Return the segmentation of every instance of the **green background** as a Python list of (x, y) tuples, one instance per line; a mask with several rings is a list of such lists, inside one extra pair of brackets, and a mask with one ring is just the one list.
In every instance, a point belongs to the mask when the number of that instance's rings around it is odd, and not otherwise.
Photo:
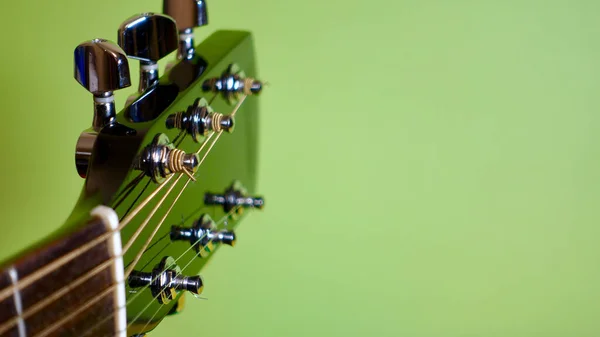
[[(241, 226), (236, 249), (222, 249), (204, 271), (206, 301), (189, 298), (184, 314), (166, 319), (152, 336), (532, 336), (598, 336), (600, 329), (600, 272), (598, 240), (599, 147), (600, 27), (598, 1), (348, 1), (216, 0), (209, 3), (211, 25), (196, 32), (200, 39), (221, 28), (248, 29), (255, 33), (260, 75), (272, 84), (261, 97), (259, 190), (268, 199), (265, 211), (251, 214)], [(78, 43), (98, 36), (115, 40), (118, 24), (134, 13), (160, 10), (162, 1), (3, 1), (0, 5), (0, 75), (2, 163), (0, 169), (2, 227), (0, 256), (8, 256), (57, 228), (71, 211), (82, 185), (72, 162), (78, 133), (91, 124), (92, 97), (72, 79), (72, 50)], [(117, 95), (119, 108), (135, 86)], [(137, 62), (131, 62), (132, 74), (137, 74)]]

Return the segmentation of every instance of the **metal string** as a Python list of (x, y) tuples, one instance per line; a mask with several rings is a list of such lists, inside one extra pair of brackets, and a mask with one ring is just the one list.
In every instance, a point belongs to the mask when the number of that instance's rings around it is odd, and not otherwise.
[[(156, 227), (155, 231), (147, 241), (146, 246), (150, 241), (160, 227), (165, 219), (170, 213), (175, 203), (191, 179), (188, 180), (177, 197), (171, 205), (169, 209)], [(222, 130), (217, 133), (216, 138), (211, 144), (200, 161), (198, 165), (200, 167), (220, 137), (223, 132)], [(144, 251), (144, 247), (138, 255), (133, 263), (131, 263), (125, 278), (127, 278), (141, 257)], [(243, 95), (230, 114), (233, 118), (245, 100), (247, 96)], [(196, 153), (199, 154), (212, 137), (214, 136), (215, 132), (212, 132), (207, 138), (201, 147)], [(219, 222), (224, 221), (235, 211), (242, 206), (237, 206), (226, 214)], [(185, 254), (197, 243), (204, 238), (204, 236), (192, 245), (174, 261), (176, 262)], [(130, 303), (142, 293), (140, 290), (136, 295), (132, 296), (127, 302), (126, 305)], [(148, 308), (151, 303), (150, 303), (131, 321), (133, 322)], [(95, 326), (89, 331), (94, 329), (99, 324), (109, 318), (106, 318)], [(205, 246), (201, 248), (204, 249), (213, 241), (212, 240)], [(148, 285), (140, 289), (143, 290), (150, 286)], [(152, 283), (157, 279), (155, 278), (149, 283)], [(128, 327), (132, 324), (130, 323), (127, 327)]]
[[(128, 328), (148, 309), (154, 300), (157, 300), (160, 295), (159, 291), (159, 294), (154, 297), (152, 301), (150, 301), (138, 315), (131, 320), (127, 327)], [(220, 219), (215, 225), (218, 226), (225, 221), (235, 212), (242, 206), (238, 205), (231, 210)], [(198, 243), (207, 235), (205, 234), (195, 242), (178, 257), (174, 261), (175, 263), (181, 259), (184, 256)], [(176, 277), (177, 276), (181, 275), (185, 270), (194, 260), (198, 254), (194, 254), (196, 255), (183, 267), (179, 273), (176, 273)], [(160, 306), (154, 314), (142, 329), (143, 330), (150, 322), (155, 315), (160, 311), (161, 307)], [(203, 250), (211, 244), (213, 240), (211, 239), (207, 244), (202, 247), (199, 251)], [(162, 287), (161, 291), (165, 291), (166, 287)], [(150, 286), (146, 285), (142, 290), (147, 288)], [(137, 293), (136, 296), (140, 296)], [(152, 280), (153, 282), (156, 280)]]
[[(20, 283), (0, 291), (0, 300), (7, 298), (13, 292), (15, 287), (22, 289), (44, 276), (53, 270), (63, 265), (82, 253), (92, 248), (126, 226), (157, 194), (172, 179), (173, 175), (171, 175), (162, 183), (128, 215), (124, 218), (118, 228), (113, 231), (104, 234), (84, 245), (68, 253), (57, 259), (33, 273), (22, 279)], [(113, 257), (93, 269), (89, 272), (67, 285), (62, 287), (57, 293), (61, 295), (67, 292), (74, 287), (80, 284), (90, 277), (98, 273), (112, 263), (117, 257)], [(136, 231), (123, 250), (123, 255), (128, 250), (154, 214), (170, 193), (181, 177), (182, 173), (178, 177), (158, 203), (144, 222)], [(148, 245), (172, 209), (173, 206), (192, 179), (190, 177), (177, 197), (171, 205), (168, 211), (163, 217), (153, 233), (129, 268), (126, 273), (126, 278), (133, 269)], [(67, 320), (92, 305), (105, 295), (103, 294), (86, 303), (81, 307), (43, 331), (39, 336), (44, 336), (52, 331), (61, 325)], [(29, 316), (38, 311), (59, 297), (55, 295), (29, 309)], [(223, 131), (220, 131), (204, 155), (198, 166), (200, 166), (220, 137)], [(230, 115), (234, 117), (247, 96), (244, 95), (240, 100)], [(213, 131), (196, 153), (200, 153), (205, 146), (215, 133)], [(12, 326), (14, 324), (10, 321), (0, 325), (0, 329)], [(112, 290), (116, 285), (108, 289)]]
[[(194, 246), (200, 242), (205, 238), (207, 234), (205, 234), (192, 244), (182, 253), (174, 260), (174, 264), (178, 261), (190, 251)], [(216, 224), (216, 227), (225, 221), (236, 211), (242, 206), (240, 204), (223, 216)], [(124, 307), (125, 307), (135, 300), (137, 297), (141, 295), (143, 290), (147, 289), (150, 285), (143, 286), (145, 287), (138, 288), (137, 293), (130, 298), (129, 298)], [(85, 333), (81, 337), (87, 336), (91, 332), (107, 320), (113, 316), (110, 315), (98, 322), (93, 326)], [(151, 304), (151, 302), (131, 321), (133, 322), (146, 310), (148, 309)], [(202, 247), (199, 251), (204, 249), (212, 243), (212, 238), (206, 245)], [(153, 278), (150, 283), (153, 283), (158, 278)], [(154, 300), (158, 299), (158, 295), (152, 299)], [(123, 309), (123, 306), (118, 308), (119, 309)], [(127, 327), (131, 326), (131, 322)], [(171, 241), (168, 245), (172, 244)], [(185, 268), (182, 269), (182, 273)]]

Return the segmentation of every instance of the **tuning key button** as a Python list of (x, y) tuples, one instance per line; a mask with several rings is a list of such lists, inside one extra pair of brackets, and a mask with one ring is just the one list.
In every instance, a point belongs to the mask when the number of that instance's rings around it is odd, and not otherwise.
[(208, 214), (203, 214), (194, 224), (191, 228), (179, 226), (172, 226), (171, 228), (170, 237), (172, 241), (188, 241), (201, 257), (205, 257), (214, 250), (214, 244), (225, 244), (230, 246), (234, 246), (236, 241), (236, 237), (234, 232), (230, 230), (217, 230), (214, 222)]
[(103, 127), (114, 123), (116, 115), (113, 91), (125, 88), (130, 86), (130, 76), (127, 58), (123, 50), (113, 43), (103, 39), (96, 39), (79, 44), (74, 51), (74, 78), (87, 90), (94, 95), (94, 115), (92, 123), (92, 127), (82, 132), (76, 147), (76, 166), (80, 176), (85, 177), (94, 144), (98, 133)]
[(158, 299), (159, 303), (166, 304), (177, 297), (179, 291), (188, 291), (195, 294), (200, 294), (203, 289), (203, 282), (201, 276), (185, 276), (181, 275), (181, 268), (175, 264), (175, 260), (169, 256), (162, 259), (160, 263), (150, 272), (132, 271), (128, 279), (128, 285), (133, 288), (149, 287), (154, 297)]
[(204, 201), (206, 205), (216, 205), (223, 206), (223, 208), (226, 213), (233, 212), (237, 214), (243, 213), (243, 210), (247, 208), (255, 208), (262, 209), (264, 206), (264, 201), (263, 197), (256, 197), (249, 196), (247, 191), (239, 181), (234, 181), (231, 186), (226, 189), (224, 194), (206, 193), (205, 196)]
[(195, 142), (202, 143), (204, 139), (210, 131), (219, 132), (225, 131), (229, 133), (233, 132), (235, 123), (234, 117), (216, 112), (213, 112), (212, 109), (204, 98), (200, 99), (196, 99), (194, 103), (189, 106), (187, 110), (168, 116), (166, 123), (167, 129), (176, 128), (187, 132)]
[(173, 18), (176, 22), (179, 35), (179, 46), (177, 56), (178, 59), (193, 59), (195, 52), (193, 28), (208, 25), (208, 19), (206, 0), (163, 0), (163, 10), (165, 14)]
[(135, 162), (135, 168), (143, 171), (157, 183), (163, 182), (165, 178), (174, 173), (185, 173), (190, 179), (195, 180), (193, 176), (198, 167), (199, 157), (197, 153), (187, 153), (174, 147), (165, 134), (159, 134), (154, 138), (153, 142), (144, 149)]
[(265, 84), (259, 80), (246, 76), (244, 72), (235, 64), (231, 64), (221, 76), (222, 77), (218, 77), (207, 79), (203, 84), (202, 89), (206, 92), (217, 92), (222, 94), (224, 98), (228, 100), (231, 103), (235, 103), (241, 94), (246, 95), (256, 95), (261, 92)]
[(121, 47), (130, 58), (140, 60), (140, 71), (139, 92), (142, 92), (148, 88), (158, 83), (159, 75), (158, 66), (157, 62), (177, 48), (178, 42), (176, 24), (174, 20), (168, 16), (160, 14), (150, 13), (143, 13), (132, 17), (122, 23), (118, 30), (118, 42)]

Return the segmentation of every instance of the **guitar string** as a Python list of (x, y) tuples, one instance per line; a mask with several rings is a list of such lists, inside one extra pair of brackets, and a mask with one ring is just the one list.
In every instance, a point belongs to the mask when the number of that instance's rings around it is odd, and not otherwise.
[[(40, 334), (34, 337), (43, 337), (52, 332), (61, 326), (66, 322), (101, 299), (105, 295), (101, 295), (85, 303), (79, 308), (62, 319), (43, 330)], [(188, 179), (187, 183), (181, 189), (178, 195), (171, 205), (169, 209), (165, 214), (159, 223), (151, 236), (144, 246), (136, 256), (130, 267), (126, 270), (124, 280), (126, 280), (133, 269), (149, 243), (160, 227), (172, 209), (172, 208), (187, 186), (191, 179)], [(170, 193), (180, 179), (184, 175), (180, 172), (178, 177), (174, 183), (170, 187), (149, 215), (144, 221), (144, 223), (139, 227), (143, 229), (143, 228), (150, 220), (158, 208)], [(138, 237), (136, 235), (130, 239), (124, 248), (122, 254), (125, 254), (133, 242)], [(115, 288), (119, 284), (114, 284), (110, 289)], [(113, 258), (109, 260), (111, 262), (115, 259)], [(139, 235), (139, 230), (135, 233)], [(202, 162), (198, 163), (200, 167)], [(208, 151), (210, 151), (211, 146)]]
[[(64, 259), (59, 258), (38, 271), (37, 276), (33, 277), (36, 273), (33, 273), (22, 279), (22, 282), (17, 286), (20, 290), (50, 272), (53, 266), (57, 268), (66, 263), (78, 255), (92, 248), (95, 244), (99, 243), (108, 237), (108, 235), (120, 230), (128, 224), (150, 200), (154, 198), (158, 193), (168, 182), (173, 176), (171, 175), (137, 207), (136, 207), (134, 211), (125, 218), (117, 229), (98, 238), (90, 242), (84, 246), (79, 247), (80, 249), (73, 251), (62, 257)], [(179, 177), (171, 186), (143, 224), (136, 232), (125, 248), (123, 254), (130, 248), (132, 243), (147, 224), (158, 208), (170, 193), (182, 175), (181, 172)], [(85, 275), (76, 280), (77, 285), (81, 283), (91, 276), (96, 274), (108, 266), (113, 261), (109, 260), (93, 269)], [(186, 183), (164, 217), (156, 228), (160, 227), (170, 212), (173, 206), (191, 179), (189, 179)], [(200, 162), (198, 166), (200, 166), (219, 138), (222, 132), (220, 131)], [(231, 113), (234, 117), (247, 96), (244, 95)], [(64, 287), (56, 293), (62, 295), (64, 290), (68, 291), (76, 286), (72, 283)], [(44, 302), (43, 303), (39, 303), (34, 307), (39, 310), (52, 301)], [(196, 153), (200, 153), (202, 149), (208, 142), (214, 133), (212, 133), (207, 139)], [(2, 293), (14, 289), (11, 287), (0, 293), (0, 301), (2, 298)], [(152, 236), (147, 242), (146, 247), (153, 237), (156, 233), (156, 229)], [(136, 262), (134, 260), (133, 267), (139, 258), (140, 257), (136, 257)], [(2, 327), (8, 323), (1, 324), (0, 327)], [(144, 252), (145, 247), (138, 255)], [(73, 255), (69, 259), (67, 255)], [(132, 269), (127, 272), (128, 276)], [(71, 254), (76, 252), (79, 254)], [(55, 296), (51, 296), (51, 298), (55, 298)]]
[[(208, 149), (203, 157), (200, 161), (198, 167), (202, 164), (207, 156), (211, 151), (213, 147), (216, 143), (223, 131), (222, 130), (217, 133), (217, 136)], [(239, 101), (236, 106), (230, 114), (233, 118), (245, 100), (247, 96), (243, 95)], [(128, 304), (140, 295), (145, 288), (150, 287), (147, 285), (138, 292), (138, 293), (128, 300), (126, 304)], [(161, 221), (156, 227), (159, 228), (164, 220), (168, 215), (177, 199), (175, 199), (171, 206)], [(204, 238), (204, 236), (201, 238), (177, 258), (175, 261), (176, 262), (186, 253), (191, 249), (192, 249), (194, 245)], [(224, 218), (225, 219), (231, 215), (233, 211), (235, 211), (241, 206), (237, 206), (226, 214)], [(211, 133), (203, 144), (203, 146), (209, 142), (212, 137), (215, 133)], [(131, 270), (125, 275), (128, 275), (135, 267), (137, 261), (133, 261), (136, 263), (131, 263)], [(191, 179), (188, 179), (185, 186), (182, 189), (180, 193), (181, 194)], [(211, 240), (208, 244), (201, 249), (204, 249), (213, 241)], [(153, 283), (158, 276), (156, 278), (152, 279), (150, 283)], [(202, 148), (196, 152), (197, 154), (201, 152)], [(147, 241), (151, 241), (152, 237)], [(133, 321), (139, 317), (138, 315)], [(147, 308), (143, 309), (146, 310)], [(142, 252), (143, 255), (143, 249)]]
[[(190, 176), (177, 196), (171, 204), (167, 211), (156, 226), (154, 230), (148, 238), (143, 247), (136, 256), (130, 267), (127, 268), (125, 272), (125, 278), (127, 278), (133, 270), (146, 249), (158, 231), (185, 189), (194, 178)], [(180, 173), (176, 180), (160, 202), (153, 210), (150, 215), (135, 233), (133, 237), (124, 248), (125, 253), (129, 249), (137, 237), (150, 220), (160, 205), (171, 191), (173, 187), (177, 184), (183, 175)], [(206, 145), (210, 142), (210, 146), (209, 147), (202, 158), (198, 163), (198, 167), (200, 167), (219, 139), (223, 132), (221, 129), (217, 134), (214, 140), (211, 143), (210, 140), (216, 132), (212, 132), (195, 154), (199, 154)], [(233, 118), (244, 102), (247, 96), (245, 94), (235, 106), (230, 114)]]
[[(170, 206), (154, 229), (154, 230), (148, 238), (141, 249), (125, 272), (125, 278), (127, 278), (133, 270), (137, 264), (137, 263), (143, 254), (145, 249), (150, 243), (160, 228), (167, 217), (170, 213), (172, 209), (193, 178), (189, 177), (186, 182), (179, 192), (177, 196), (173, 201)], [(212, 149), (219, 137), (217, 136), (211, 144), (207, 151), (205, 153), (203, 157), (199, 162), (197, 166), (200, 167), (205, 159)], [(196, 153), (196, 154), (200, 153), (213, 136), (214, 132), (209, 135), (209, 136)], [(130, 240), (124, 250), (127, 251), (137, 237), (137, 236)], [(181, 172), (171, 188), (177, 184), (179, 180), (184, 176)], [(139, 227), (145, 227), (154, 213), (152, 213), (150, 217), (146, 219), (144, 224)], [(155, 206), (154, 212), (157, 208)]]
[[(11, 296), (15, 289), (20, 290), (30, 285), (34, 282), (40, 279), (85, 252), (101, 243), (123, 229), (129, 222), (131, 219), (130, 217), (127, 222), (123, 222), (114, 230), (103, 234), (83, 245), (78, 247), (75, 249), (56, 259), (32, 273), (24, 277), (15, 285), (0, 290), (0, 301), (1, 301)], [(146, 205), (150, 201), (166, 186), (172, 176), (170, 176), (161, 184), (147, 197), (142, 202), (138, 207), (140, 209)]]
[[(181, 172), (177, 179), (169, 188), (165, 194), (153, 209), (149, 216), (144, 221), (140, 227), (124, 247), (120, 256), (116, 256), (107, 260), (86, 273), (75, 280), (64, 286), (43, 300), (38, 302), (33, 306), (24, 312), (20, 317), (26, 318), (34, 314), (65, 294), (88, 279), (102, 271), (111, 264), (118, 258), (121, 258), (127, 251), (160, 206), (176, 185), (182, 174)], [(0, 334), (12, 326), (18, 320), (18, 316), (0, 325)], [(137, 262), (137, 257), (131, 264), (133, 268)], [(186, 186), (184, 186), (181, 190), (177, 198), (179, 197)], [(166, 183), (173, 176), (171, 176), (162, 183)], [(141, 251), (143, 253), (147, 247), (143, 247)], [(128, 276), (128, 273), (126, 273), (125, 280)], [(124, 226), (126, 224), (122, 224), (118, 227)], [(174, 203), (170, 207), (168, 214)], [(187, 182), (191, 181), (189, 178)], [(160, 224), (156, 227), (159, 228)]]
[[(19, 316), (7, 321), (0, 325), (0, 334), (5, 331), (17, 322), (19, 317), (24, 319), (34, 314), (87, 280), (100, 272), (120, 258), (127, 252), (123, 250), (119, 256), (111, 257), (99, 265), (65, 285), (55, 292), (26, 310)], [(113, 231), (108, 232), (64, 255), (30, 275), (32, 275), (43, 270), (39, 277), (42, 277), (70, 261), (84, 252), (94, 247), (98, 244), (107, 239), (116, 232), (121, 230), (128, 223), (122, 223)], [(162, 189), (172, 176), (168, 177), (153, 193), (156, 193)], [(30, 284), (22, 282), (18, 285), (20, 290)], [(35, 282), (36, 278), (29, 278), (25, 277), (26, 282)], [(47, 267), (57, 264), (56, 268), (51, 269)], [(177, 184), (173, 184), (170, 188), (171, 189)], [(8, 290), (13, 289), (8, 287)], [(163, 195), (163, 202), (165, 197)]]
[[(43, 300), (38, 302), (32, 307), (25, 311), (21, 316), (25, 318), (35, 313), (70, 291), (75, 287), (81, 284), (93, 276), (97, 274), (114, 262), (117, 258), (121, 258), (128, 250), (147, 224), (157, 210), (176, 185), (182, 174), (180, 173), (177, 179), (169, 188), (165, 194), (153, 209), (149, 216), (144, 221), (136, 231), (132, 237), (124, 247), (120, 256), (111, 258), (97, 266), (75, 280), (64, 286)], [(18, 320), (18, 317), (1, 324), (0, 327), (0, 334), (9, 328), (14, 324), (13, 320)], [(170, 175), (160, 186), (164, 186), (174, 175)], [(138, 259), (136, 258), (131, 265), (134, 266)], [(123, 227), (128, 223), (122, 223), (119, 228)], [(131, 213), (129, 219), (131, 219), (135, 214)], [(146, 248), (145, 246), (142, 250), (142, 254)], [(127, 272), (125, 278), (125, 280), (129, 274)], [(200, 149), (201, 150), (205, 145), (203, 144)], [(137, 215), (139, 211), (134, 211)], [(181, 191), (185, 190), (185, 185), (184, 187)]]
[[(163, 236), (159, 237), (156, 241), (145, 250), (144, 253), (146, 253), (160, 243), (170, 235), (170, 233), (166, 232)], [(125, 264), (125, 268), (129, 266), (131, 263), (131, 262), (126, 265)], [(163, 250), (164, 248), (160, 249)]]
[[(128, 305), (133, 302), (136, 298), (142, 294), (144, 290), (150, 287), (150, 284), (136, 289), (137, 293), (130, 298), (128, 300), (125, 305), (118, 308), (119, 310), (126, 307)], [(205, 234), (197, 240), (174, 260), (174, 264), (178, 261), (184, 256), (206, 237), (206, 234)], [(241, 206), (237, 206), (222, 217), (215, 225), (218, 226), (229, 218), (234, 212), (238, 210)], [(85, 333), (81, 337), (85, 336), (107, 320), (112, 317), (112, 314), (98, 322), (93, 326)], [(204, 249), (212, 243), (212, 238), (206, 245), (202, 247), (199, 251)], [(152, 279), (150, 283), (153, 283), (157, 278), (158, 276)], [(140, 317), (139, 316), (135, 316), (134, 320)], [(168, 245), (172, 244), (172, 242), (169, 242)], [(156, 296), (153, 300), (158, 298)], [(144, 308), (145, 311), (148, 308)], [(130, 325), (126, 326), (129, 327)]]
[[(125, 271), (125, 279), (127, 279), (141, 258), (145, 250), (151, 242), (154, 237), (160, 229), (163, 223), (172, 210), (174, 206), (184, 191), (187, 187), (191, 179), (188, 179), (175, 198), (165, 213), (152, 232), (148, 237), (146, 241), (133, 261), (130, 265)], [(134, 243), (131, 239), (126, 246), (125, 252)], [(181, 172), (172, 187), (174, 187), (183, 175)], [(154, 213), (149, 217), (145, 220), (144, 227), (149, 222)], [(159, 209), (156, 206), (155, 210)]]
[(119, 207), (122, 202), (128, 197), (129, 197), (131, 193), (138, 185), (141, 181), (145, 175), (145, 174), (146, 173), (142, 172), (138, 176), (129, 183), (117, 196), (118, 200), (115, 204), (113, 208), (115, 209)]
[[(17, 285), (12, 285), (9, 287), (0, 290), (0, 302), (11, 296), (14, 291), (23, 289), (51, 272), (51, 271), (60, 267), (82, 253), (90, 249), (96, 245), (109, 238), (118, 231), (122, 230), (139, 211), (143, 207), (156, 196), (172, 177), (172, 174), (148, 196), (144, 200), (134, 211), (134, 214), (125, 221), (121, 220), (120, 226), (116, 229), (110, 232), (106, 233), (68, 253), (30, 274), (20, 279)], [(211, 100), (211, 103), (217, 95), (215, 94)]]
[[(138, 194), (136, 198), (132, 201), (130, 205), (126, 211), (119, 220), (120, 221), (122, 221), (124, 217), (126, 217), (142, 195), (143, 195), (149, 186), (151, 182), (151, 181), (149, 178), (147, 182), (142, 189)], [(116, 207), (112, 208), (115, 209), (116, 209)]]
[[(146, 310), (148, 310), (153, 301), (158, 299), (160, 292), (159, 294), (153, 297), (153, 299), (143, 308), (141, 312), (136, 315), (127, 326), (126, 329), (130, 327)], [(240, 208), (243, 206), (239, 205), (231, 210), (227, 213), (216, 223), (216, 227), (220, 226), (222, 223), (227, 221), (228, 218)], [(178, 261), (188, 253), (197, 244), (205, 238), (207, 234), (205, 234), (200, 238), (192, 245), (181, 254), (174, 260), (174, 264)], [(196, 253), (190, 260), (176, 275), (177, 276), (181, 275), (185, 270), (197, 257), (201, 253)], [(207, 243), (198, 250), (199, 252), (204, 250), (212, 244), (213, 240), (214, 239), (210, 239)], [(150, 322), (156, 315), (159, 312), (163, 305), (161, 305), (150, 319), (142, 329), (143, 330)], [(160, 291), (164, 291), (167, 287), (163, 287)], [(143, 290), (150, 286), (145, 286)], [(139, 296), (138, 294), (135, 295)]]

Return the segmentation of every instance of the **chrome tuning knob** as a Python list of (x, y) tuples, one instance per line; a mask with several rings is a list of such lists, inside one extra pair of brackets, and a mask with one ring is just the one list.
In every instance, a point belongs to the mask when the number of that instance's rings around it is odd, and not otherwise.
[(234, 117), (230, 115), (225, 115), (213, 111), (204, 98), (200, 98), (195, 100), (193, 104), (188, 107), (186, 111), (178, 112), (167, 117), (166, 126), (168, 129), (177, 128), (187, 132), (195, 142), (202, 143), (210, 131), (219, 132), (226, 131), (224, 132), (232, 133), (234, 129), (235, 123)]
[(179, 291), (188, 291), (195, 294), (201, 294), (203, 289), (203, 282), (201, 276), (185, 276), (181, 275), (181, 268), (175, 264), (175, 260), (169, 256), (162, 259), (160, 263), (150, 272), (132, 271), (128, 279), (128, 285), (133, 288), (149, 287), (154, 297), (158, 299), (159, 303), (166, 304), (177, 297)]
[(221, 93), (224, 98), (231, 104), (235, 103), (240, 95), (258, 95), (266, 84), (252, 77), (247, 77), (243, 70), (236, 64), (232, 64), (222, 73), (221, 77), (210, 78), (205, 81), (202, 86), (203, 91), (208, 92)]
[(193, 28), (208, 25), (208, 17), (206, 0), (163, 0), (163, 12), (167, 15), (173, 18), (176, 22), (179, 35), (179, 46), (177, 56), (178, 59), (193, 59), (195, 52)]
[(188, 241), (201, 257), (205, 257), (214, 250), (214, 244), (225, 244), (230, 246), (234, 246), (236, 241), (236, 236), (234, 232), (230, 230), (220, 230), (216, 229), (216, 224), (208, 214), (203, 214), (194, 224), (191, 228), (188, 228), (180, 226), (172, 226), (170, 234), (171, 241)]
[(97, 134), (103, 127), (114, 123), (116, 115), (113, 91), (131, 86), (129, 68), (127, 58), (123, 50), (113, 43), (103, 39), (95, 39), (79, 44), (74, 51), (74, 77), (84, 88), (93, 94), (94, 100), (94, 115), (91, 128), (82, 133), (77, 143), (76, 150), (76, 166), (80, 176), (85, 177), (87, 171), (89, 160)]
[(205, 193), (204, 203), (207, 205), (215, 205), (222, 206), (225, 213), (233, 212), (233, 214), (241, 215), (244, 209), (251, 208), (255, 208), (262, 209), (264, 206), (264, 200), (262, 197), (254, 196), (249, 196), (247, 191), (239, 181), (234, 181), (231, 186), (226, 189), (225, 193), (221, 194), (209, 193)]
[(199, 157), (197, 153), (186, 153), (182, 150), (175, 148), (168, 138), (165, 134), (157, 134), (152, 143), (146, 146), (134, 162), (134, 167), (139, 170), (144, 171), (146, 175), (150, 177), (154, 182), (159, 183), (163, 182), (165, 178), (174, 173), (185, 173), (190, 179), (195, 180), (194, 175), (198, 168), (199, 161)]
[(143, 13), (132, 17), (121, 24), (118, 30), (118, 43), (125, 52), (129, 58), (140, 60), (140, 78), (138, 91), (142, 92), (157, 83), (159, 78), (158, 61), (176, 49), (178, 45), (177, 31), (175, 21), (168, 16), (160, 14), (150, 13)]

